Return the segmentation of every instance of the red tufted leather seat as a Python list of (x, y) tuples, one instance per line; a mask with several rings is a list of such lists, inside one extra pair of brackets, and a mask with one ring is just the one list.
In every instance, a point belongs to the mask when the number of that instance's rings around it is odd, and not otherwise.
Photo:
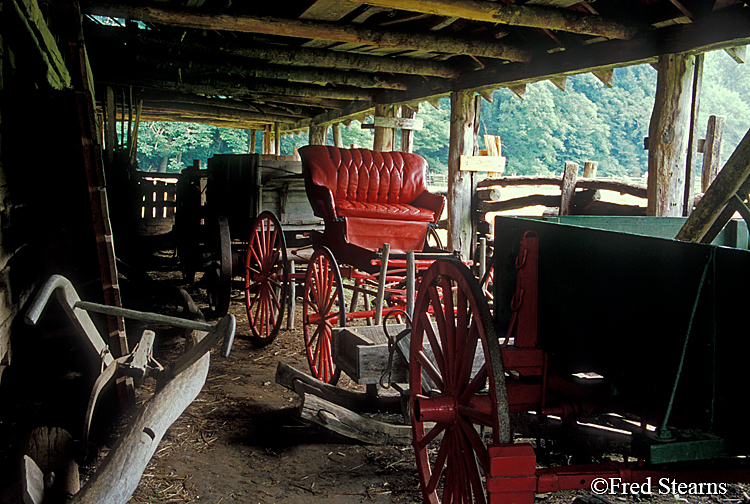
[[(395, 152), (380, 152), (363, 149), (345, 149), (329, 146), (306, 146), (299, 149), (307, 192), (314, 213), (327, 221), (345, 219), (347, 240), (369, 249), (377, 249), (386, 240), (397, 250), (421, 250), (427, 228), (427, 223), (438, 223), (444, 204), (444, 197), (427, 192), (424, 178), (427, 167), (426, 161), (418, 154)], [(399, 235), (406, 233), (403, 237), (394, 236), (396, 229)]]

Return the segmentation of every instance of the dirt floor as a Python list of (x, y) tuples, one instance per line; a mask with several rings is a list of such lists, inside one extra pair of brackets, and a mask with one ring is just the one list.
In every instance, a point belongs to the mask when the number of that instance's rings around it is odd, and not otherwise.
[[(276, 364), (282, 362), (307, 372), (300, 327), (295, 331), (282, 330), (274, 342), (265, 348), (255, 348), (248, 340), (249, 328), (243, 302), (237, 290), (229, 311), (237, 317), (237, 331), (231, 355), (226, 360), (212, 350), (209, 375), (201, 393), (167, 432), (147, 468), (130, 503), (319, 503), (422, 503), (413, 451), (410, 446), (370, 446), (355, 442), (301, 420), (298, 415), (299, 396), (275, 383)], [(750, 485), (730, 485), (726, 494), (697, 497), (676, 494), (660, 495), (607, 495), (599, 504), (646, 501), (655, 504), (682, 502), (749, 503)], [(178, 272), (151, 272), (162, 284), (186, 287), (199, 306), (206, 311), (206, 294), (200, 283), (189, 285), (183, 282)], [(186, 349), (185, 337), (163, 337), (157, 332), (157, 358), (167, 364)], [(108, 428), (106, 436), (99, 435), (100, 449), (91, 462), (80, 469), (84, 479), (90, 475), (115, 441), (117, 429)], [(536, 495), (536, 501), (555, 504), (570, 503), (577, 496), (593, 496), (590, 490)], [(138, 400), (142, 404), (153, 392), (153, 380), (148, 379), (139, 389)], [(343, 376), (339, 386), (357, 388), (349, 379)]]

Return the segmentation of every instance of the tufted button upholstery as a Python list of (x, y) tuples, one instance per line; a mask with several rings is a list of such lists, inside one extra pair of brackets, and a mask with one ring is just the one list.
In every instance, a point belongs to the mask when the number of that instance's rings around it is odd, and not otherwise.
[(329, 146), (305, 146), (300, 149), (308, 195), (315, 214), (328, 219), (347, 216), (380, 219), (407, 220), (425, 222), (437, 222), (443, 207), (444, 198), (427, 192), (424, 179), (427, 167), (426, 161), (418, 154), (395, 152), (380, 152), (363, 149), (345, 149)]

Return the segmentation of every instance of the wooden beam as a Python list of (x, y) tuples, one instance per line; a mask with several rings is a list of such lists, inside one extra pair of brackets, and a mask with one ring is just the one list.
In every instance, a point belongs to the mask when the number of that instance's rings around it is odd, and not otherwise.
[(220, 46), (208, 46), (200, 41), (195, 43), (190, 37), (181, 42), (152, 30), (139, 30), (133, 31), (122, 28), (96, 25), (87, 26), (87, 41), (89, 45), (102, 47), (105, 54), (109, 52), (115, 44), (126, 44), (132, 47), (153, 49), (158, 48), (189, 55), (228, 56), (267, 61), (274, 64), (321, 67), (343, 70), (356, 70), (366, 72), (375, 72), (455, 78), (460, 74), (461, 67), (456, 64), (428, 59), (423, 59), (404, 57), (386, 57), (302, 47), (289, 48), (270, 45), (242, 45), (224, 40)]
[(474, 0), (352, 0), (350, 1), (408, 11), (486, 22), (564, 31), (583, 34), (601, 36), (614, 39), (630, 39), (637, 33), (636, 25), (629, 25), (618, 20), (565, 9), (537, 6), (509, 5), (503, 3)]
[(448, 231), (447, 246), (448, 250), (459, 251), (463, 259), (470, 259), (472, 236), (472, 210), (471, 173), (461, 172), (460, 167), (461, 156), (473, 156), (474, 144), (474, 120), (476, 112), (475, 107), (474, 92), (458, 91), (451, 94), (451, 110), (449, 152), (448, 161), (448, 184), (447, 195), (448, 217)]
[(334, 87), (296, 84), (278, 84), (255, 81), (222, 79), (196, 78), (189, 81), (176, 82), (166, 76), (146, 75), (131, 75), (121, 76), (111, 72), (100, 72), (98, 74), (101, 83), (115, 85), (131, 85), (151, 89), (186, 92), (210, 96), (220, 95), (232, 97), (239, 97), (260, 94), (267, 94), (292, 98), (312, 98), (314, 103), (321, 99), (356, 101), (370, 101), (374, 99), (375, 94), (374, 90), (366, 90), (345, 86)]
[(549, 79), (551, 83), (557, 87), (560, 90), (564, 92), (566, 91), (566, 83), (567, 77), (563, 76), (559, 77), (553, 77)]
[(592, 71), (593, 75), (597, 77), (605, 86), (609, 88), (613, 87), (614, 79), (614, 75), (613, 68), (602, 68)]
[(730, 57), (740, 64), (745, 63), (746, 57), (746, 45), (741, 46), (726, 48), (725, 51)]
[(694, 65), (696, 57), (683, 54), (669, 54), (660, 57), (655, 103), (649, 127), (648, 176), (648, 214), (652, 216), (682, 216), (685, 181), (685, 169), (689, 137)]
[(518, 63), (490, 65), (480, 72), (467, 72), (447, 85), (428, 83), (412, 88), (401, 98), (393, 97), (389, 91), (377, 96), (378, 103), (399, 103), (430, 100), (448, 95), (453, 89), (479, 89), (499, 88), (531, 83), (556, 77), (565, 77), (593, 71), (605, 67), (622, 67), (636, 64), (656, 62), (661, 53), (686, 53), (693, 54), (750, 43), (750, 9), (736, 8), (726, 8), (690, 24), (673, 26), (649, 32), (628, 41), (614, 40), (586, 45), (551, 54), (537, 54), (530, 63)]
[(179, 10), (156, 7), (145, 7), (105, 4), (89, 5), (86, 12), (92, 14), (138, 20), (148, 23), (162, 24), (196, 29), (240, 32), (325, 40), (337, 42), (355, 43), (403, 49), (434, 51), (437, 47), (442, 53), (463, 54), (514, 61), (531, 61), (531, 52), (496, 41), (492, 43), (474, 39), (464, 39), (442, 36), (435, 33), (420, 33), (378, 30), (349, 26), (328, 22), (242, 15), (216, 14), (203, 14), (190, 10)]
[[(733, 208), (728, 212), (724, 212), (727, 206), (750, 176), (750, 129), (746, 134), (697, 205), (694, 210), (675, 238), (686, 241), (701, 242), (716, 222), (719, 229), (723, 227), (734, 212)], [(726, 214), (724, 218), (720, 219), (722, 213)]]
[(526, 91), (526, 83), (521, 85), (508, 87), (509, 90), (520, 99), (524, 100), (525, 95)]

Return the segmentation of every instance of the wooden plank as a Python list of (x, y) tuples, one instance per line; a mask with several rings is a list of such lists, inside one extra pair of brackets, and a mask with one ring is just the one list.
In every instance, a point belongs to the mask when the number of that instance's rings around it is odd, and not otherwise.
[(726, 47), (725, 51), (730, 57), (740, 64), (745, 63), (746, 59), (746, 45), (741, 45), (743, 46), (739, 46), (727, 48)]
[(725, 121), (725, 116), (719, 116), (711, 115), (708, 121), (706, 137), (703, 150), (703, 156), (701, 182), (701, 192), (705, 193), (710, 185), (718, 174)]
[[(363, 412), (401, 412), (401, 401), (399, 397), (373, 397), (369, 394), (342, 389), (322, 382), (282, 362), (278, 362), (275, 379), (276, 383), (296, 392), (303, 391), (308, 394), (312, 394), (351, 410)], [(299, 384), (305, 384), (305, 389), (300, 388)]]
[(359, 415), (334, 403), (308, 393), (301, 393), (302, 401), (300, 408), (300, 416), (304, 419), (322, 426), (346, 437), (369, 444), (382, 445), (408, 445), (412, 443), (411, 425), (399, 425), (387, 423)]
[(505, 171), (505, 168), (507, 159), (503, 156), (472, 156), (462, 155), (460, 158), (460, 170), (466, 172), (497, 172), (501, 173)]
[(700, 242), (707, 235), (710, 228), (716, 223), (720, 230), (732, 215), (722, 217), (723, 223), (719, 219), (729, 202), (745, 183), (750, 175), (750, 132), (749, 130), (708, 189), (676, 237), (678, 240)]
[(418, 131), (423, 128), (423, 120), (414, 118), (378, 116), (376, 115), (374, 119), (373, 127), (398, 128)]
[(317, 0), (300, 15), (300, 19), (320, 20), (329, 21), (337, 21), (358, 8), (359, 6), (346, 0)]

